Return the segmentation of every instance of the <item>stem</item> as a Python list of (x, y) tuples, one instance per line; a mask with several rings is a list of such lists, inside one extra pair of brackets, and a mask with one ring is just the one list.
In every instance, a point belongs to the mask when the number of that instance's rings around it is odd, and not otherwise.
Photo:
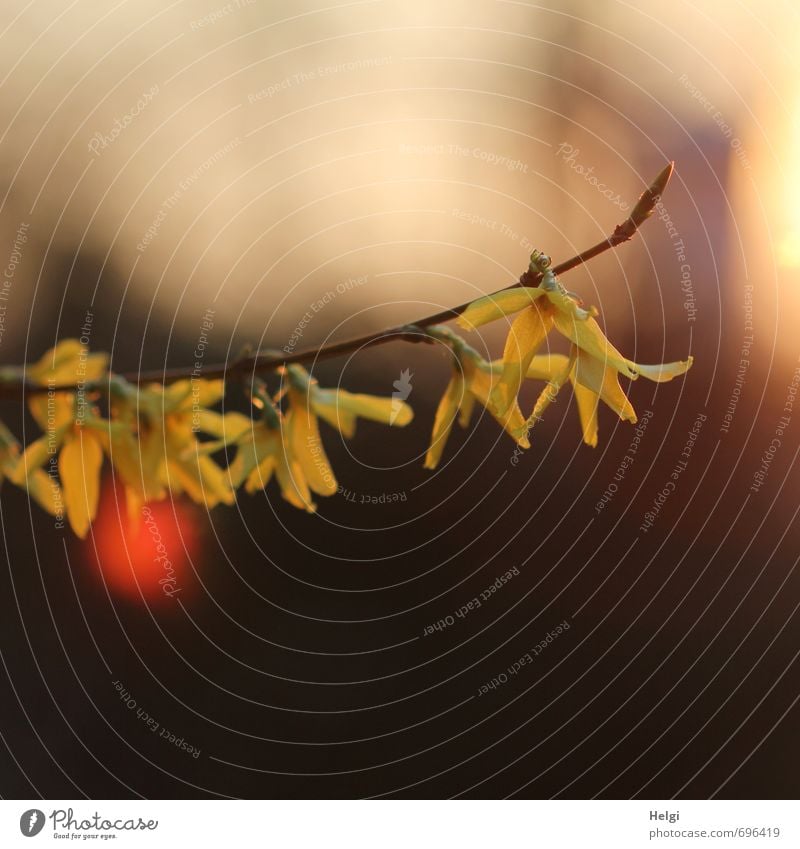
[[(412, 342), (433, 342), (432, 338), (423, 332), (424, 328), (456, 318), (466, 310), (471, 301), (423, 318), (415, 322), (377, 331), (357, 338), (291, 353), (271, 352), (266, 354), (246, 356), (230, 362), (210, 365), (202, 370), (202, 379), (211, 379), (241, 377), (275, 369), (283, 365), (308, 362), (349, 353), (362, 348), (397, 340)], [(554, 275), (560, 275), (629, 240), (635, 235), (641, 224), (650, 217), (673, 172), (674, 163), (670, 161), (640, 197), (629, 218), (617, 226), (606, 239), (552, 268)], [(194, 376), (190, 366), (122, 374), (129, 382), (139, 384), (154, 382), (166, 384)], [(48, 391), (48, 387), (31, 384), (21, 378), (17, 381), (0, 383), (0, 398), (16, 397), (24, 393), (39, 394)], [(529, 267), (516, 283), (497, 291), (502, 291), (519, 286), (538, 286), (542, 276), (536, 269)], [(77, 391), (79, 387), (73, 385), (55, 386), (58, 391)], [(103, 385), (92, 385), (91, 390), (102, 390)]]

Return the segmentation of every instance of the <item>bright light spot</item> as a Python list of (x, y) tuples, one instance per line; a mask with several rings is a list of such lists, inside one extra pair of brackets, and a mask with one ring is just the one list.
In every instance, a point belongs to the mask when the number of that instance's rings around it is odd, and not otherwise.
[(785, 236), (779, 247), (778, 260), (781, 265), (787, 267), (795, 267), (800, 266), (800, 232), (792, 231)]
[(93, 526), (94, 544), (96, 548), (96, 565), (111, 593), (153, 603), (161, 601), (174, 604), (178, 598), (185, 601), (196, 583), (192, 566), (196, 567), (196, 535), (193, 530), (195, 522), (191, 506), (178, 502), (166, 501), (144, 505), (138, 527), (131, 528), (125, 509), (124, 493), (118, 492), (115, 499), (113, 489), (109, 488), (101, 499), (101, 507)]
[(800, 100), (796, 103), (791, 126), (789, 144), (789, 153), (786, 158), (786, 178), (784, 184), (784, 217), (788, 225), (788, 229), (782, 238), (778, 248), (778, 261), (782, 266), (791, 267), (800, 267), (800, 204), (798, 200), (800, 196)]

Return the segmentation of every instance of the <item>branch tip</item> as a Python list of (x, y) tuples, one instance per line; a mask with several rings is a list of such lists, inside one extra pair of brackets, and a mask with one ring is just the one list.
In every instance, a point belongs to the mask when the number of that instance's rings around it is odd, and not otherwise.
[(664, 191), (672, 175), (674, 168), (674, 161), (668, 163), (651, 184), (642, 194), (632, 212), (630, 218), (637, 228), (652, 214)]

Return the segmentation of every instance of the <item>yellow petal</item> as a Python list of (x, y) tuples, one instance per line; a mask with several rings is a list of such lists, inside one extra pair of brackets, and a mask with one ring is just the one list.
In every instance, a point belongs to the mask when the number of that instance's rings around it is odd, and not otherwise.
[(244, 436), (240, 438), (235, 458), (228, 467), (227, 471), (232, 487), (237, 488), (245, 479), (249, 480), (251, 475), (282, 449), (280, 430), (267, 428), (263, 422), (257, 422), (252, 427), (251, 431)]
[(249, 473), (245, 486), (245, 490), (250, 494), (265, 488), (272, 476), (276, 465), (276, 460), (274, 456), (268, 456), (265, 460)]
[(62, 442), (67, 428), (62, 428), (54, 434), (52, 438), (48, 436), (44, 436), (29, 444), (23, 453), (17, 459), (7, 476), (15, 484), (23, 486), (36, 469), (40, 469), (47, 462), (50, 457), (56, 453)]
[(234, 442), (243, 434), (253, 426), (253, 421), (250, 417), (237, 412), (230, 412), (223, 414), (204, 409), (192, 413), (191, 422), (194, 430), (213, 436), (218, 437), (226, 444)]
[[(342, 390), (338, 392), (338, 405), (360, 417), (383, 423), (389, 424), (392, 417), (393, 403), (395, 399), (364, 394), (354, 394)], [(396, 423), (403, 424), (410, 422), (413, 415), (404, 414)], [(410, 411), (410, 408), (404, 405)]]
[(211, 508), (220, 503), (232, 504), (235, 500), (232, 489), (228, 484), (228, 475), (212, 459), (198, 451), (198, 445), (190, 429), (186, 427), (181, 417), (168, 416), (165, 437), (165, 448), (169, 469), (178, 479), (183, 489), (194, 500)]
[(223, 379), (207, 380), (195, 378), (178, 381), (167, 387), (164, 394), (165, 398), (165, 408), (185, 411), (212, 406), (220, 401), (224, 395), (225, 387)]
[(465, 389), (463, 376), (460, 371), (454, 373), (438, 405), (434, 421), (430, 446), (426, 454), (424, 462), (424, 469), (435, 469), (439, 463), (446, 443), (451, 431), (456, 416), (465, 394)]
[(143, 413), (152, 420), (162, 420), (168, 416), (182, 415), (190, 422), (190, 414), (218, 402), (224, 392), (224, 382), (220, 380), (216, 381), (208, 381), (197, 379), (183, 379), (167, 385), (152, 383), (135, 391), (135, 408), (138, 413)]
[(43, 386), (49, 382), (59, 385), (69, 385), (98, 380), (107, 372), (108, 358), (106, 354), (90, 354), (87, 348), (75, 339), (67, 339), (60, 342), (41, 357), (39, 361), (27, 367), (25, 373), (28, 379)]
[(66, 514), (72, 528), (78, 537), (85, 538), (91, 523), (96, 515), (99, 500), (100, 476), (103, 454), (100, 444), (91, 432), (79, 430), (77, 434), (67, 439), (59, 455), (58, 467), (61, 480)]
[(547, 291), (547, 296), (549, 301), (558, 312), (572, 317), (578, 321), (586, 321), (593, 313), (596, 314), (596, 310), (592, 307), (592, 312), (580, 306), (573, 297), (558, 289), (552, 289)]
[(199, 454), (209, 456), (218, 452), (225, 448), (229, 444), (223, 439), (210, 441), (197, 442), (185, 448), (180, 455), (180, 459), (184, 459)]
[(502, 378), (495, 387), (492, 394), (492, 400), (499, 414), (505, 413), (516, 399), (533, 357), (546, 338), (553, 324), (552, 311), (548, 309), (541, 309), (537, 303), (525, 310), (514, 320), (506, 340), (503, 357), (503, 369)]
[(41, 384), (45, 384), (51, 375), (66, 367), (74, 366), (84, 348), (77, 339), (66, 339), (60, 341), (55, 347), (46, 351), (38, 361), (26, 368), (26, 375), (29, 380)]
[(57, 392), (33, 395), (28, 398), (28, 407), (32, 416), (42, 431), (47, 432), (53, 429), (57, 429), (73, 422), (75, 417), (75, 396), (70, 393)]
[(319, 432), (317, 418), (306, 405), (302, 394), (290, 391), (291, 409), (287, 417), (286, 427), (290, 438), (289, 450), (300, 468), (311, 490), (323, 496), (333, 495), (337, 490), (337, 483), (324, 449)]
[(577, 357), (577, 349), (572, 345), (571, 354), (561, 371), (554, 374), (548, 381), (546, 386), (539, 396), (529, 419), (531, 425), (540, 420), (546, 410), (556, 399), (558, 393), (563, 386), (569, 379), (573, 371)]
[(232, 504), (235, 500), (233, 492), (228, 483), (228, 479), (225, 471), (216, 465), (208, 456), (198, 455), (194, 458), (185, 460), (170, 456), (167, 463), (170, 487), (173, 488), (173, 475), (181, 489), (197, 503), (206, 505), (210, 509), (219, 503)]
[(40, 469), (36, 469), (27, 477), (26, 484), (29, 494), (45, 511), (54, 516), (59, 516), (63, 510), (63, 497), (59, 484), (51, 475)]
[(585, 352), (598, 359), (602, 365), (611, 367), (633, 380), (637, 375), (630, 363), (608, 340), (595, 320), (591, 317), (584, 320), (577, 318), (572, 314), (557, 310), (554, 317), (556, 329)]
[(312, 409), (320, 417), (347, 438), (352, 438), (355, 432), (357, 419), (355, 413), (346, 407), (347, 394), (333, 389), (321, 389), (313, 386), (311, 394)]
[(655, 382), (666, 382), (687, 372), (692, 365), (694, 358), (690, 356), (686, 361), (681, 361), (663, 364), (653, 365), (643, 365), (634, 363), (629, 361), (629, 365), (637, 374)]
[(617, 371), (612, 367), (579, 350), (575, 375), (577, 383), (589, 389), (601, 398), (622, 419), (634, 423), (638, 421), (635, 412), (620, 386)]
[[(583, 434), (583, 442), (592, 447), (596, 447), (598, 440), (598, 416), (599, 396), (590, 389), (576, 382), (576, 372), (579, 365), (575, 369), (570, 376), (572, 382), (581, 425)], [(566, 369), (570, 358), (565, 355), (553, 353), (534, 357), (528, 369), (528, 379), (534, 379), (551, 381)], [(578, 355), (578, 364), (580, 364), (583, 356), (579, 350)]]
[(387, 397), (381, 397), (365, 394), (353, 394), (343, 391), (339, 393), (339, 404), (359, 417), (368, 419), (387, 424), (392, 423), (392, 419), (396, 406), (396, 402), (400, 402), (401, 407), (394, 418), (394, 423), (401, 426), (409, 423), (414, 418), (410, 407), (398, 399)]
[(211, 458), (199, 454), (196, 459), (196, 465), (205, 494), (205, 502), (210, 508), (217, 503), (232, 505), (235, 501), (235, 494), (229, 482), (226, 470), (217, 465)]
[(55, 348), (48, 350), (39, 361), (26, 369), (26, 378), (41, 385), (52, 383), (56, 385), (72, 385), (100, 379), (107, 370), (108, 358), (106, 354), (90, 354), (87, 348), (74, 338), (61, 341)]
[(515, 440), (520, 447), (529, 449), (530, 445), (528, 437), (529, 426), (520, 409), (515, 398), (508, 410), (501, 414), (491, 400), (491, 393), (499, 378), (492, 374), (490, 366), (486, 363), (486, 369), (476, 365), (467, 365), (467, 388), (498, 422)]
[(470, 304), (468, 308), (458, 317), (458, 324), (463, 328), (471, 330), (490, 322), (514, 313), (531, 306), (539, 298), (545, 294), (545, 290), (537, 287), (516, 287), (480, 298)]
[(315, 512), (316, 506), (311, 499), (309, 487), (303, 475), (303, 471), (297, 463), (289, 461), (283, 452), (278, 452), (275, 461), (275, 473), (283, 496), (291, 505), (309, 512)]
[(350, 393), (344, 390), (320, 389), (313, 386), (310, 393), (311, 408), (314, 412), (349, 438), (353, 436), (355, 430), (356, 416), (394, 426), (405, 426), (413, 420), (413, 410), (408, 404), (398, 398), (383, 397), (366, 394)]
[(168, 385), (150, 384), (145, 391), (152, 394), (156, 410), (160, 413), (168, 413), (181, 410), (185, 407), (191, 408), (192, 382), (186, 378)]
[(10, 451), (14, 451), (18, 450), (19, 444), (17, 439), (5, 424), (0, 420), (0, 452), (6, 454)]
[(164, 455), (163, 434), (161, 430), (150, 430), (140, 434), (138, 439), (131, 431), (111, 433), (109, 455), (114, 469), (119, 475), (125, 485), (133, 488), (138, 492), (143, 501), (162, 500), (167, 494), (163, 480)]
[(569, 359), (566, 355), (557, 353), (548, 353), (533, 357), (528, 367), (527, 376), (528, 379), (544, 380), (551, 380), (556, 375), (562, 372), (567, 365)]
[(476, 400), (474, 395), (470, 393), (465, 393), (460, 409), (459, 416), (459, 425), (463, 428), (468, 427), (472, 417)]
[(409, 424), (413, 419), (414, 415), (413, 410), (408, 403), (398, 398), (393, 398), (391, 405), (391, 415), (388, 423), (392, 426), (403, 427)]
[(592, 447), (596, 447), (598, 440), (598, 415), (599, 397), (593, 392), (580, 384), (574, 383), (573, 386), (583, 434), (583, 442)]

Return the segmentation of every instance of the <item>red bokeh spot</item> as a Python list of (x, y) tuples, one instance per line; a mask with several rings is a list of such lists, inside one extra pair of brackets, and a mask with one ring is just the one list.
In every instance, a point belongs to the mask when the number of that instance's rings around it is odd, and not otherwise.
[(165, 501), (146, 504), (142, 509), (137, 528), (128, 521), (124, 494), (111, 487), (101, 495), (100, 509), (93, 525), (93, 537), (96, 566), (111, 593), (154, 603), (161, 601), (174, 604), (177, 599), (185, 601), (195, 583), (193, 568), (197, 568), (197, 536), (194, 530), (196, 519), (192, 506), (179, 501)]

